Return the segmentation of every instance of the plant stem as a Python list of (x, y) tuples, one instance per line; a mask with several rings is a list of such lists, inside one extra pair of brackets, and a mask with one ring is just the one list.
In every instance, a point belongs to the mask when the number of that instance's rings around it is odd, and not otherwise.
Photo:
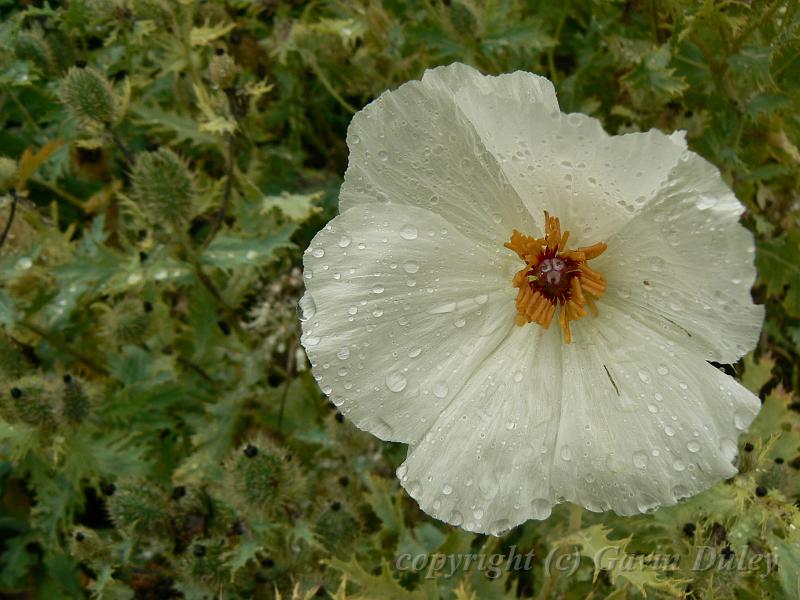
[(20, 321), (19, 324), (33, 332), (43, 339), (56, 349), (71, 356), (98, 374), (103, 375), (109, 375), (108, 370), (78, 350), (74, 348), (67, 343), (56, 338), (48, 332), (37, 325), (26, 321)]
[(204, 249), (212, 242), (222, 225), (226, 216), (230, 202), (234, 172), (234, 150), (235, 136), (232, 134), (228, 136), (227, 154), (226, 177), (222, 201), (219, 209), (211, 225), (210, 231), (203, 244)]
[(15, 218), (19, 197), (16, 190), (12, 190), (12, 201), (8, 217), (1, 235), (0, 236), (0, 249), (4, 244), (9, 234)]
[(132, 166), (134, 164), (134, 160), (133, 156), (129, 150), (116, 130), (109, 126), (108, 125), (107, 129), (110, 134), (113, 141), (122, 154), (128, 166)]

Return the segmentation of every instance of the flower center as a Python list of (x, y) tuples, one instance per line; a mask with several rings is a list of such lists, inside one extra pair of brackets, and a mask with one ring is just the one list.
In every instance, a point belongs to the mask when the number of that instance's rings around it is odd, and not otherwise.
[(564, 342), (569, 344), (572, 340), (569, 323), (587, 315), (585, 305), (595, 316), (598, 311), (594, 301), (604, 295), (606, 284), (605, 276), (588, 267), (587, 262), (603, 253), (607, 247), (605, 243), (600, 242), (590, 246), (567, 250), (568, 230), (561, 233), (559, 218), (551, 217), (545, 210), (545, 234), (543, 238), (533, 238), (514, 230), (509, 241), (504, 246), (516, 252), (526, 265), (514, 276), (513, 284), (519, 291), (515, 302), (518, 313), (516, 319), (518, 326), (534, 322), (548, 329), (557, 308), (559, 308), (559, 323), (562, 329)]

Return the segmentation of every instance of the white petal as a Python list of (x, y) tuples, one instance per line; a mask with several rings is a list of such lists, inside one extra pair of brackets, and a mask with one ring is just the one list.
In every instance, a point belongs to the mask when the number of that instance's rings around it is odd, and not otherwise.
[(390, 204), (358, 206), (342, 213), (317, 234), (303, 258), (307, 292), (301, 302), (304, 345), (321, 388), (357, 426), (387, 440), (415, 443), (453, 399), (467, 378), (506, 335), (514, 321), (514, 290), (509, 283), (518, 262), (506, 250), (490, 252), (469, 240), (439, 216), (419, 208)]
[(471, 531), (497, 534), (530, 518), (543, 519), (549, 516), (554, 499), (550, 484), (550, 468), (558, 421), (561, 378), (560, 362), (561, 342), (555, 331), (526, 326), (516, 327), (504, 342), (473, 372), (455, 399), (442, 413), (419, 443), (411, 447), (406, 461), (398, 470), (398, 476), (406, 490), (419, 502), (421, 508), (433, 516)]
[(697, 354), (654, 332), (616, 308), (605, 306), (597, 318), (585, 318), (573, 324), (575, 342), (563, 348), (562, 410), (551, 480), (554, 494), (596, 511), (611, 510), (623, 515), (647, 511), (660, 505), (672, 505), (683, 497), (695, 494), (736, 473), (731, 463), (737, 452), (737, 436), (748, 427), (760, 408), (760, 400), (734, 380), (707, 363)]
[(604, 273), (608, 280), (607, 299), (650, 327), (683, 346), (702, 353), (706, 359), (726, 363), (734, 362), (756, 345), (763, 320), (764, 307), (754, 305), (750, 293), (755, 276), (753, 235), (739, 223), (742, 206), (721, 179), (717, 169), (695, 154), (687, 153), (652, 202), (619, 233), (608, 240), (608, 251), (592, 263), (592, 267)]
[(685, 147), (683, 132), (667, 136), (656, 130), (609, 137), (597, 119), (581, 114), (565, 114), (548, 105), (471, 86), (460, 89), (456, 96), (456, 102), (478, 132), (482, 142), (499, 161), (510, 182), (538, 221), (545, 209), (560, 218), (563, 226), (571, 230), (573, 243), (588, 244), (604, 239), (616, 231), (645, 205), (678, 160)]
[[(364, 204), (387, 203), (422, 207), (442, 216), (475, 241), (493, 249), (507, 241), (513, 227), (527, 231), (535, 225), (494, 158), (482, 145), (473, 127), (455, 105), (452, 87), (462, 81), (465, 85), (484, 78), (465, 65), (452, 65), (428, 73), (423, 81), (408, 82), (396, 90), (385, 93), (354, 116), (348, 130), (349, 164), (340, 193), (340, 211)], [(513, 89), (508, 79), (498, 78), (504, 82), (504, 89)]]
[(458, 94), (461, 89), (478, 89), (483, 93), (495, 95), (515, 102), (521, 105), (536, 104), (548, 111), (558, 110), (559, 106), (553, 85), (547, 78), (527, 72), (521, 71), (493, 76), (483, 75), (472, 67), (458, 63), (447, 66), (426, 70), (421, 82), (432, 87), (439, 87), (454, 95)]

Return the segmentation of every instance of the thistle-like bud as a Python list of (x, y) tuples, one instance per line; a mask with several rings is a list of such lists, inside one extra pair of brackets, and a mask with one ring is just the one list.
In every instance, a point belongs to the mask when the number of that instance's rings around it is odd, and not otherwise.
[(14, 53), (17, 58), (31, 62), (44, 73), (48, 74), (54, 71), (55, 62), (53, 53), (50, 47), (44, 39), (43, 35), (38, 31), (23, 30), (18, 33), (14, 42)]
[(362, 527), (360, 520), (352, 509), (346, 504), (338, 500), (334, 500), (324, 505), (316, 511), (314, 522), (314, 531), (317, 538), (333, 555), (345, 555), (351, 552), (358, 540)]
[(219, 89), (224, 90), (231, 88), (235, 85), (238, 73), (238, 68), (233, 58), (225, 53), (214, 55), (209, 63), (208, 70), (208, 76), (212, 83)]
[(231, 583), (231, 572), (226, 563), (224, 555), (227, 549), (223, 542), (215, 540), (196, 540), (185, 552), (179, 568), (187, 579), (206, 588), (217, 590), (220, 586)]
[(0, 193), (4, 193), (13, 187), (16, 183), (18, 166), (16, 161), (10, 158), (0, 156)]
[(231, 455), (225, 463), (226, 481), (226, 489), (231, 495), (231, 503), (243, 512), (257, 511), (264, 516), (271, 515), (294, 500), (297, 496), (300, 484), (297, 473), (298, 465), (290, 465), (290, 460), (287, 454), (263, 437), (258, 437), (245, 444)]
[(64, 388), (62, 394), (62, 413), (65, 420), (69, 423), (74, 424), (78, 424), (84, 421), (89, 414), (90, 404), (89, 398), (84, 389), (83, 385), (72, 377), (68, 375), (64, 377)]
[(78, 560), (89, 563), (96, 561), (102, 561), (108, 559), (108, 546), (94, 530), (84, 527), (79, 526), (74, 529), (69, 540), (69, 544), (70, 554)]
[(167, 494), (147, 481), (139, 480), (129, 480), (116, 483), (115, 493), (106, 500), (109, 516), (119, 530), (135, 532), (142, 535), (163, 536), (168, 534), (169, 510), (167, 503)]
[(152, 322), (151, 315), (142, 302), (132, 299), (125, 299), (117, 304), (109, 311), (102, 315), (100, 322), (100, 332), (109, 344), (122, 346), (140, 343), (145, 338)]
[(55, 400), (55, 394), (52, 386), (42, 376), (28, 376), (15, 381), (10, 388), (5, 392), (6, 396), (2, 402), (2, 416), (10, 421), (17, 421), (43, 428), (53, 428), (56, 424), (56, 415), (54, 410)]
[(89, 67), (81, 68), (72, 66), (62, 81), (61, 99), (75, 119), (84, 126), (101, 125), (114, 125), (118, 119), (120, 102), (110, 83), (104, 75), (96, 69)]
[(139, 155), (132, 173), (133, 195), (150, 213), (152, 221), (166, 221), (174, 225), (180, 225), (190, 218), (194, 196), (194, 181), (191, 173), (183, 161), (170, 149), (162, 148), (157, 151)]

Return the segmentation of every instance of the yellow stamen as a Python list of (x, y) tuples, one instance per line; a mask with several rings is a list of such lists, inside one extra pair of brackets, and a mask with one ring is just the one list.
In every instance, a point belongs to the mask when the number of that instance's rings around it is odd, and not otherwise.
[(513, 229), (509, 242), (503, 244), (518, 255), (526, 264), (513, 278), (513, 286), (519, 289), (515, 302), (518, 313), (514, 319), (518, 327), (527, 323), (536, 323), (547, 329), (559, 308), (558, 322), (561, 328), (564, 342), (569, 344), (572, 339), (570, 323), (588, 315), (586, 308), (594, 315), (599, 314), (595, 299), (603, 297), (606, 289), (606, 280), (604, 276), (587, 265), (588, 261), (601, 255), (608, 247), (601, 241), (592, 245), (570, 250), (566, 248), (570, 235), (568, 229), (562, 232), (559, 219), (545, 211), (544, 238), (534, 238)]

